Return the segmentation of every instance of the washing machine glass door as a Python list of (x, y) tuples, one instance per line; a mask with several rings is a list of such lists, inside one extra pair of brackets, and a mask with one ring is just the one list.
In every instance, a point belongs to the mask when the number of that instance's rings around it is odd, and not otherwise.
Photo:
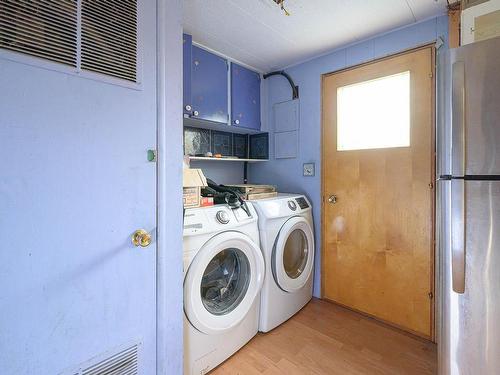
[(313, 232), (311, 227), (305, 218), (301, 217), (293, 217), (286, 221), (280, 230), (276, 240), (273, 252), (272, 263), (273, 272), (275, 280), (280, 288), (288, 292), (293, 292), (298, 290), (304, 286), (312, 272), (314, 259), (314, 241)]
[(208, 334), (214, 334), (221, 333), (232, 328), (244, 319), (261, 289), (265, 270), (263, 257), (258, 245), (247, 236), (239, 232), (225, 232), (211, 238), (197, 254), (191, 263), (186, 274), (184, 282), (184, 307), (187, 318), (198, 330)]

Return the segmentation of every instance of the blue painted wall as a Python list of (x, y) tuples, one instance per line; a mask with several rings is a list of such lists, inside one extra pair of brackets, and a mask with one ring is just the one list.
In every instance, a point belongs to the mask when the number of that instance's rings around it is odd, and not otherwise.
[[(279, 77), (273, 77), (264, 81), (263, 104), (263, 111), (266, 115), (267, 123), (264, 127), (270, 131), (270, 161), (266, 163), (251, 164), (249, 168), (249, 181), (253, 183), (269, 183), (276, 184), (281, 192), (288, 192), (305, 193), (312, 202), (314, 212), (316, 249), (314, 294), (320, 297), (320, 225), (321, 215), (320, 211), (321, 201), (320, 152), (321, 144), (321, 113), (320, 109), (321, 97), (320, 83), (322, 74), (334, 71), (392, 54), (424, 44), (435, 41), (440, 36), (446, 42), (448, 26), (446, 16), (441, 16), (389, 32), (344, 48), (335, 50), (330, 53), (286, 69), (300, 89), (300, 119), (299, 154), (297, 158), (291, 159), (274, 159), (274, 152), (272, 132), (274, 127), (272, 105), (291, 99), (291, 90), (287, 81)], [(307, 162), (314, 162), (316, 166), (316, 177), (302, 177), (302, 165)]]
[(192, 169), (193, 168), (198, 168), (202, 169), (206, 177), (220, 184), (243, 184), (243, 162), (225, 161), (191, 161), (190, 165)]

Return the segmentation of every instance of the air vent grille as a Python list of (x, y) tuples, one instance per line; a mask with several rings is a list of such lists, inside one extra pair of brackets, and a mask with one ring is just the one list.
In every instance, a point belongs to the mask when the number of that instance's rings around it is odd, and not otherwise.
[(0, 48), (30, 55), (71, 66), (74, 73), (94, 72), (132, 82), (137, 83), (138, 53), (137, 39), (138, 19), (137, 0), (0, 0)]
[(88, 70), (113, 76), (135, 82), (137, 69), (137, 0), (108, 0), (104, 1), (92, 0), (82, 0), (82, 13), (81, 62), (82, 69)]
[(102, 361), (82, 370), (81, 375), (138, 375), (138, 346), (134, 345)]
[(54, 1), (42, 0), (0, 0), (0, 48), (28, 54), (76, 67), (77, 62), (77, 0)]

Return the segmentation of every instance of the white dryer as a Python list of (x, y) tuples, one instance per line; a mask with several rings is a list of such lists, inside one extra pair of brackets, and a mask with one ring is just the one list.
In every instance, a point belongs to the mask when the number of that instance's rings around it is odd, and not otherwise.
[(265, 268), (263, 257), (259, 245), (259, 236), (256, 213), (251, 203), (247, 203), (245, 208), (232, 209), (225, 205), (185, 210), (184, 219), (184, 374), (189, 375), (205, 374), (228, 358), (250, 340), (258, 331), (260, 293), (264, 278)]
[(268, 332), (290, 318), (309, 302), (312, 297), (314, 253), (314, 236), (311, 204), (303, 195), (287, 194), (279, 194), (277, 197), (252, 201), (259, 216), (259, 226), (261, 245), (266, 266), (266, 275), (261, 295), (261, 304), (259, 330), (263, 332)]

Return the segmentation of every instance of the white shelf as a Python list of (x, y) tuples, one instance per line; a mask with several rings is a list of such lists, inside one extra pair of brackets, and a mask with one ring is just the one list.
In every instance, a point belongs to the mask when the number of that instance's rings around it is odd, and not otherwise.
[(243, 162), (261, 162), (268, 161), (268, 159), (251, 159), (235, 158), (227, 157), (223, 158), (207, 157), (189, 156), (189, 160), (204, 161), (222, 161)]
[(229, 132), (240, 134), (257, 134), (264, 133), (263, 131), (254, 129), (239, 127), (224, 123), (220, 123), (189, 117), (184, 117), (183, 122), (184, 126), (188, 126), (198, 128), (218, 131)]

